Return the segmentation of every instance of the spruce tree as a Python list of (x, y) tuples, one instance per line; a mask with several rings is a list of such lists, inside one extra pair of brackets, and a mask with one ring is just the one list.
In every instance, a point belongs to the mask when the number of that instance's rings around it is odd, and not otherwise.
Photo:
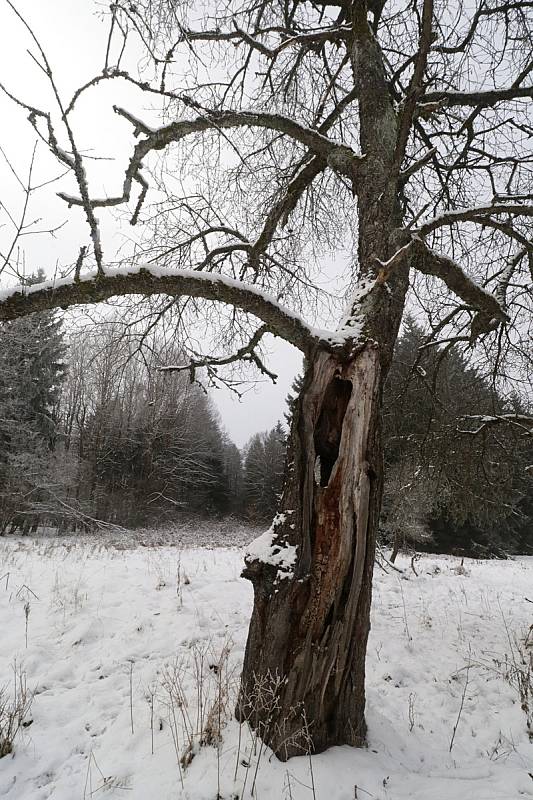
[(247, 514), (254, 520), (265, 521), (272, 518), (276, 510), (283, 482), (286, 432), (279, 420), (275, 427), (269, 431), (253, 435), (245, 448), (243, 480), (244, 497)]
[[(496, 553), (521, 546), (527, 538), (528, 518), (526, 461), (529, 438), (511, 430), (503, 438), (499, 430), (489, 427), (479, 435), (474, 434), (475, 424), (468, 423), (471, 416), (500, 414), (510, 410), (494, 386), (452, 345), (427, 348), (427, 334), (413, 318), (408, 317), (396, 347), (384, 398), (384, 426), (386, 473), (382, 528), (395, 542), (394, 551), (403, 539), (425, 548), (432, 539), (434, 548), (444, 551), (457, 551), (473, 554)], [(514, 406), (521, 408), (518, 399)]]
[[(34, 509), (46, 496), (43, 491), (48, 482), (53, 450), (55, 446), (58, 428), (58, 406), (61, 389), (66, 373), (64, 361), (66, 350), (61, 320), (55, 311), (45, 311), (19, 320), (0, 323), (0, 506), (1, 512), (0, 533), (10, 529), (27, 529)], [(44, 280), (40, 272), (27, 280), (28, 285)]]

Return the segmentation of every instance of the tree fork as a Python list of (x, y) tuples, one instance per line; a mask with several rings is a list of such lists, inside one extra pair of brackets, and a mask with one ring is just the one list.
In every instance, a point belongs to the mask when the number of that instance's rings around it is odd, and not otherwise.
[[(254, 585), (254, 605), (244, 663), (241, 691), (237, 708), (238, 719), (247, 719), (282, 761), (307, 751), (319, 752), (337, 744), (363, 745), (366, 737), (364, 680), (366, 646), (370, 625), (370, 602), (376, 531), (382, 488), (382, 462), (378, 411), (381, 392), (381, 370), (378, 345), (369, 342), (353, 359), (342, 362), (337, 355), (320, 351), (309, 363), (293, 418), (287, 466), (287, 478), (280, 511), (266, 540), (267, 550), (252, 545), (243, 574)], [(282, 554), (295, 552), (296, 556), (291, 566)]]

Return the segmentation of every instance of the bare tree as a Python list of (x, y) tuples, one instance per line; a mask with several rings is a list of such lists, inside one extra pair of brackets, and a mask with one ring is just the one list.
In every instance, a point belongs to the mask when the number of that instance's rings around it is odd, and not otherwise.
[[(209, 397), (183, 373), (173, 370), (171, 375), (161, 368), (162, 363), (178, 364), (183, 360), (177, 342), (164, 343), (156, 334), (133, 329), (119, 316), (108, 316), (108, 320), (93, 324), (80, 326), (72, 332), (70, 346), (70, 366), (61, 401), (62, 439), (66, 451), (71, 451), (77, 476), (72, 482), (76, 502), (81, 502), (91, 516), (122, 525), (146, 524), (174, 518), (181, 509), (196, 512), (222, 511), (228, 503), (229, 486), (224, 465), (224, 448), (230, 444), (225, 442)], [(139, 351), (141, 338), (147, 351)]]
[[(189, 2), (140, 0), (136, 4), (113, 2), (102, 70), (68, 101), (62, 101), (48, 57), (32, 32), (35, 56), (50, 83), (57, 110), (34, 107), (5, 88), (74, 179), (76, 188), (60, 195), (69, 206), (82, 210), (91, 234), (65, 278), (37, 287), (4, 291), (0, 305), (0, 320), (44, 309), (100, 302), (117, 295), (154, 296), (153, 315), (171, 314), (177, 328), (193, 326), (194, 313), (221, 325), (216, 344), (236, 343), (231, 353), (205, 352), (190, 339), (191, 371), (200, 365), (217, 371), (230, 361), (246, 360), (268, 374), (260, 346), (267, 331), (291, 343), (305, 355), (305, 372), (294, 412), (285, 489), (272, 531), (253, 548), (243, 573), (254, 584), (255, 600), (243, 670), (239, 717), (247, 717), (282, 759), (300, 752), (302, 727), (316, 752), (332, 745), (365, 743), (364, 679), (375, 540), (382, 493), (381, 394), (411, 283), (419, 304), (431, 311), (432, 342), (452, 339), (477, 348), (498, 348), (531, 365), (521, 345), (531, 333), (532, 242), (531, 115), (533, 56), (530, 0), (478, 0), (472, 5), (424, 0), (394, 3), (383, 0), (271, 0), (194, 4), (194, 25), (188, 18)], [(97, 85), (110, 80), (129, 82), (162, 105), (165, 121), (154, 126), (117, 105), (120, 126), (128, 124), (136, 137), (120, 188), (103, 198), (93, 196), (76, 136), (73, 111)], [(130, 202), (132, 224), (145, 223), (150, 235), (126, 262), (112, 268), (104, 255), (97, 214)], [(350, 250), (346, 310), (330, 331), (318, 328), (303, 314), (339, 308), (335, 298), (323, 293), (319, 263), (340, 244)], [(135, 34), (144, 45), (150, 65), (140, 76), (127, 68), (125, 40)], [(272, 682), (277, 702), (253, 709), (256, 686)], [(152, 184), (156, 206), (142, 209)], [(427, 293), (437, 294), (438, 304), (427, 305)], [(221, 315), (214, 312), (217, 303), (230, 308)]]

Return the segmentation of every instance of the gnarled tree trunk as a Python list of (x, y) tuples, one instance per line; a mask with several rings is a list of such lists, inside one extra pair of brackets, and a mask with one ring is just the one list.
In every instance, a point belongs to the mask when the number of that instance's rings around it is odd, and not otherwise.
[(369, 630), (373, 564), (383, 480), (380, 410), (382, 387), (400, 324), (408, 282), (409, 260), (388, 261), (399, 248), (395, 233), (402, 221), (397, 168), (398, 117), (391, 100), (379, 47), (368, 29), (363, 3), (354, 10), (354, 43), (351, 55), (358, 86), (361, 151), (366, 156), (354, 176), (359, 202), (358, 250), (359, 282), (347, 324), (353, 323), (353, 337), (342, 353), (318, 352), (309, 359), (291, 430), (288, 472), (280, 510), (271, 530), (252, 545), (243, 573), (254, 585), (254, 606), (244, 662), (237, 716), (250, 722), (281, 759), (342, 744), (362, 745), (365, 741), (365, 658)]
[(246, 651), (238, 714), (241, 719), (247, 718), (282, 760), (310, 749), (315, 753), (338, 743), (363, 744), (365, 740), (364, 695), (365, 658), (368, 633), (375, 537), (382, 489), (382, 464), (379, 421), (381, 370), (378, 347), (370, 342), (353, 357), (343, 361), (331, 353), (319, 352), (308, 365), (292, 424), (286, 485), (280, 509), (271, 530), (252, 545), (243, 574), (253, 582), (255, 601)]

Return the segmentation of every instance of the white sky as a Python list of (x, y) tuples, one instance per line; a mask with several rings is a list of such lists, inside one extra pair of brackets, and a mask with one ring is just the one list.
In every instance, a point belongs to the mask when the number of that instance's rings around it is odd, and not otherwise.
[[(16, 7), (30, 23), (49, 59), (63, 99), (68, 101), (76, 88), (100, 72), (104, 62), (108, 25), (97, 12), (107, 7), (87, 0), (17, 0)], [(147, 106), (147, 97), (121, 82), (114, 81), (88, 92), (74, 117), (78, 146), (112, 160), (86, 162), (92, 196), (114, 195), (122, 184), (124, 167), (131, 151), (131, 126), (113, 113), (112, 106), (115, 102), (148, 121), (157, 119)], [(271, 428), (286, 410), (285, 399), (295, 375), (301, 368), (301, 355), (288, 344), (270, 338), (270, 350), (273, 356), (268, 365), (280, 376), (276, 385), (265, 379), (250, 389), (240, 401), (227, 390), (212, 391), (212, 396), (221, 412), (222, 422), (233, 440), (241, 447), (254, 432)], [(28, 219), (42, 218), (45, 229), (65, 223), (54, 239), (47, 233), (23, 237), (25, 270), (29, 273), (41, 267), (52, 277), (58, 263), (65, 265), (74, 262), (80, 245), (88, 242), (88, 231), (80, 209), (69, 210), (54, 194), (59, 188), (57, 184), (34, 195)], [(0, 0), (0, 82), (24, 101), (47, 110), (54, 107), (48, 81), (28, 54), (27, 49), (37, 55), (37, 49), (20, 21), (16, 19), (6, 0)], [(3, 124), (0, 133), (0, 145), (21, 177), (26, 177), (36, 136), (26, 118), (27, 114), (0, 93), (0, 114)], [(0, 154), (0, 200), (17, 221), (24, 201), (15, 179)], [(63, 172), (44, 145), (39, 145), (34, 176), (40, 182)], [(118, 242), (117, 226), (111, 214), (99, 213), (104, 244), (112, 255)], [(13, 231), (5, 210), (0, 208), (0, 249), (5, 254)], [(61, 189), (77, 194), (72, 178), (68, 177), (61, 183)], [(10, 281), (5, 273), (0, 279), (0, 284)]]

